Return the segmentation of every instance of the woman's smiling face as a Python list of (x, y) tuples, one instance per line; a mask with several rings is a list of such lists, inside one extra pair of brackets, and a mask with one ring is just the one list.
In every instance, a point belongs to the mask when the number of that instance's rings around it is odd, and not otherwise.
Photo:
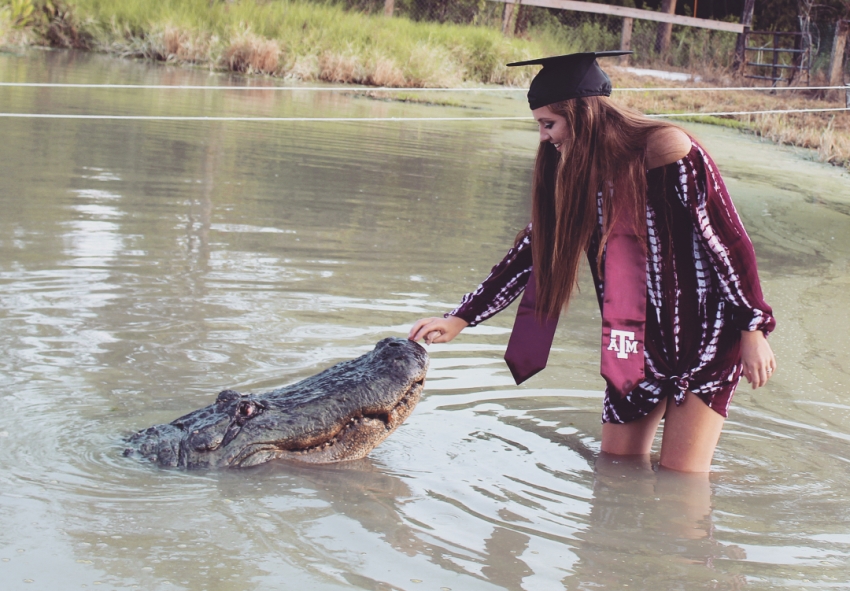
[(566, 118), (551, 111), (548, 106), (543, 106), (532, 111), (533, 116), (538, 123), (540, 135), (540, 142), (550, 142), (561, 154), (567, 146), (568, 142), (572, 135), (567, 125)]

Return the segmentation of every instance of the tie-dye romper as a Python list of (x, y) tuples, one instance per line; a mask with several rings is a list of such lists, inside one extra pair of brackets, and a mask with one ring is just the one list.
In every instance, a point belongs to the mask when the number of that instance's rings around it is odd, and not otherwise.
[[(764, 300), (758, 276), (754, 250), (716, 166), (703, 148), (694, 141), (690, 153), (678, 162), (648, 171), (647, 218), (647, 316), (645, 339), (645, 379), (627, 397), (621, 397), (608, 386), (603, 407), (603, 422), (625, 423), (647, 415), (663, 399), (670, 395), (680, 404), (688, 390), (725, 418), (741, 374), (740, 331), (762, 330), (767, 335), (776, 327), (771, 308)], [(475, 291), (464, 296), (459, 307), (446, 315), (455, 315), (475, 326), (505, 308), (524, 291), (532, 267), (531, 227)], [(601, 201), (599, 225), (587, 252), (600, 306), (605, 286), (595, 268), (601, 223)]]

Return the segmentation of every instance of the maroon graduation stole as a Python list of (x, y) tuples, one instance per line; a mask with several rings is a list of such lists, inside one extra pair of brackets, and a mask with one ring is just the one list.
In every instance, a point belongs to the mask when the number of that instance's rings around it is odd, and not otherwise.
[[(618, 393), (625, 397), (644, 377), (644, 345), (646, 314), (646, 256), (643, 237), (636, 234), (627, 223), (618, 218), (613, 227), (606, 244), (601, 357), (601, 374)], [(518, 385), (545, 368), (559, 317), (548, 317), (541, 323), (535, 315), (536, 285), (533, 268), (519, 307), (504, 359)]]
[(644, 378), (644, 346), (646, 315), (646, 276), (645, 226), (641, 237), (620, 216), (614, 223), (606, 244), (602, 322), (601, 374), (613, 389), (623, 396), (631, 392)]

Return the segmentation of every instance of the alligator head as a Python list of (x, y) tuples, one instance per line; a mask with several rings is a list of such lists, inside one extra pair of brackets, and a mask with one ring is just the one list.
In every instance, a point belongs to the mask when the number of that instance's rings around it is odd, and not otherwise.
[(126, 455), (140, 455), (164, 467), (199, 468), (249, 467), (280, 458), (315, 463), (326, 463), (362, 458), (394, 431), (410, 415), (420, 398), (428, 365), (428, 355), (420, 345), (406, 339), (388, 338), (379, 342), (371, 352), (356, 359), (340, 363), (316, 375), (295, 384), (260, 395), (244, 395), (229, 389), (221, 392), (214, 403), (163, 425), (156, 425), (128, 437)]

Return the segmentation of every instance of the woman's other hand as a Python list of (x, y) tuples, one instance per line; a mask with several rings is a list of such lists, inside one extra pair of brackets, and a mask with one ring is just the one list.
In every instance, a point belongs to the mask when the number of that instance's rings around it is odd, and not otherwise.
[(449, 342), (457, 336), (469, 323), (464, 320), (455, 316), (449, 316), (445, 318), (424, 318), (416, 322), (410, 331), (408, 338), (413, 341), (417, 341), (424, 339), (426, 344)]
[(771, 348), (763, 332), (757, 331), (742, 331), (741, 344), (741, 356), (744, 376), (752, 386), (755, 389), (765, 385), (776, 368), (776, 360)]

